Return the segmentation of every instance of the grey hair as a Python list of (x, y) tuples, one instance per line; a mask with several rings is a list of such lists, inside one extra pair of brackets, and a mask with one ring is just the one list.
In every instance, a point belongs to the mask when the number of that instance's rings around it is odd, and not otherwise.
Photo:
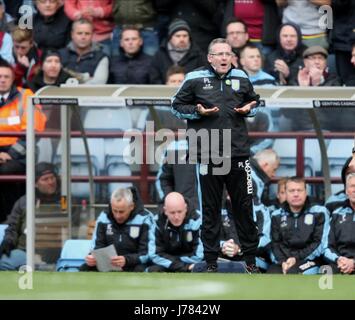
[(352, 172), (346, 175), (346, 188), (348, 184), (348, 182), (351, 178), (355, 177), (355, 172)]
[(133, 194), (130, 188), (119, 188), (115, 190), (114, 190), (111, 195), (111, 202), (116, 201), (118, 202), (122, 200), (122, 199), (126, 200), (128, 204), (133, 204)]
[(224, 38), (217, 38), (213, 40), (212, 40), (209, 45), (208, 48), (208, 54), (212, 53), (212, 47), (216, 44), (220, 43), (227, 44), (231, 47), (231, 46), (228, 41)]
[(272, 149), (263, 149), (265, 150), (258, 151), (253, 157), (257, 162), (262, 161), (264, 161), (270, 164), (279, 163), (280, 161), (280, 159), (276, 152)]

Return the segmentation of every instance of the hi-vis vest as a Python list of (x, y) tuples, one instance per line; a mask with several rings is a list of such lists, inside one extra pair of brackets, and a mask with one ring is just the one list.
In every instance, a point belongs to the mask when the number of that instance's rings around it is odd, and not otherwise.
[[(27, 120), (27, 101), (28, 97), (33, 95), (31, 90), (18, 87), (17, 89), (19, 92), (15, 98), (1, 107), (0, 108), (0, 131), (9, 131), (18, 132), (26, 130)], [(40, 106), (36, 105), (34, 117), (35, 121), (35, 129), (38, 131), (44, 131), (46, 122), (46, 116), (42, 111)], [(0, 147), (5, 146), (9, 146), (13, 145), (17, 142), (18, 138), (16, 137), (0, 137)]]

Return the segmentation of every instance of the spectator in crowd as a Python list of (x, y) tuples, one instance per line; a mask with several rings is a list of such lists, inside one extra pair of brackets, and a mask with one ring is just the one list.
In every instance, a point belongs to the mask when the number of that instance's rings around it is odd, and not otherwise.
[(226, 28), (226, 38), (232, 47), (232, 51), (234, 52), (235, 56), (235, 60), (232, 64), (237, 68), (237, 67), (241, 67), (239, 62), (240, 58), (240, 53), (243, 48), (248, 44), (249, 36), (247, 26), (244, 21), (241, 20), (236, 18), (231, 18), (231, 20), (227, 23)]
[(23, 0), (2, 0), (3, 5), (5, 9), (5, 12), (11, 16), (11, 17), (17, 21), (18, 17), (20, 16), (19, 9), (23, 2)]
[(144, 45), (143, 48), (144, 53), (153, 56), (159, 48), (159, 42), (157, 24), (158, 24), (157, 13), (154, 4), (154, 0), (133, 0), (127, 1), (113, 0), (113, 14), (115, 25), (116, 25), (113, 32), (112, 45), (112, 56), (118, 55), (119, 51), (118, 49), (121, 30), (126, 25), (135, 25), (140, 30)]
[(251, 0), (247, 1), (241, 0), (225, 0), (224, 19), (223, 25), (226, 25), (226, 21), (229, 21), (233, 16), (243, 20), (246, 24), (248, 28), (249, 41), (260, 47), (263, 54), (266, 55), (272, 51), (277, 43), (276, 32), (280, 24), (278, 9), (275, 0)]
[[(0, 60), (0, 118), (5, 120), (0, 123), (0, 131), (23, 132), (26, 130), (26, 122), (27, 116), (26, 112), (28, 97), (34, 94), (28, 89), (23, 89), (15, 86), (14, 81), (15, 77), (13, 69), (9, 63), (4, 60)], [(25, 137), (0, 137), (0, 175), (24, 174), (26, 167), (26, 146)], [(3, 222), (11, 211), (14, 203), (20, 196), (24, 194), (24, 183), (0, 183), (0, 222)], [(36, 131), (43, 131), (46, 123), (46, 117), (42, 112), (40, 107), (36, 105), (34, 115)]]
[(143, 43), (143, 39), (138, 28), (134, 26), (127, 26), (122, 29), (120, 43), (120, 52), (119, 56), (114, 56), (111, 61), (110, 66), (110, 71), (111, 83), (118, 84), (149, 84), (149, 69), (153, 58), (142, 51)]
[(80, 83), (91, 84), (106, 84), (109, 73), (109, 58), (102, 52), (97, 44), (92, 41), (93, 37), (93, 25), (89, 20), (81, 19), (73, 22), (71, 36), (72, 40), (67, 47), (60, 50), (60, 54), (64, 70), (78, 79)]
[(285, 202), (286, 198), (286, 183), (288, 178), (286, 176), (285, 178), (281, 178), (277, 183), (277, 190), (276, 199), (275, 199), (271, 201), (271, 205), (269, 207), (270, 213), (271, 213), (277, 209), (279, 209), (281, 205)]
[(33, 17), (33, 34), (34, 40), (38, 47), (44, 51), (50, 50), (58, 50), (65, 47), (70, 40), (71, 21), (65, 14), (62, 0), (35, 0), (35, 4), (38, 12)]
[[(262, 70), (262, 55), (260, 49), (252, 44), (246, 44), (240, 53), (240, 64), (244, 71), (248, 74), (250, 81), (253, 85), (266, 86), (276, 86), (275, 78)], [(274, 131), (273, 121), (271, 116), (271, 112), (269, 108), (259, 108), (255, 116), (256, 117), (247, 118), (246, 122), (249, 132), (269, 132)], [(258, 139), (251, 139), (251, 153), (254, 154), (261, 150), (272, 147), (273, 143), (273, 139), (264, 139), (260, 138)]]
[[(298, 71), (297, 80), (288, 82), (291, 85), (298, 85), (302, 87), (340, 86), (342, 84), (336, 74), (330, 73), (327, 64), (327, 60), (328, 54), (327, 50), (320, 46), (314, 46), (306, 49), (303, 53), (304, 68), (303, 68)], [(351, 115), (355, 110), (339, 108), (336, 114), (332, 108), (317, 108), (315, 112), (323, 130), (338, 131), (352, 131), (354, 127), (353, 123)], [(291, 128), (285, 129), (292, 131), (309, 130), (313, 129), (313, 124), (310, 119), (309, 114), (304, 108), (303, 110), (297, 109), (281, 109), (280, 113), (289, 119), (292, 119), (290, 125)]]
[(355, 172), (346, 175), (346, 195), (349, 197), (333, 212), (330, 224), (329, 235), (324, 254), (324, 258), (330, 262), (333, 273), (354, 274), (355, 272), (355, 240), (354, 236), (355, 232), (354, 214), (355, 208)]
[(354, 154), (353, 152), (353, 156), (348, 158), (345, 162), (342, 168), (341, 174), (341, 178), (344, 186), (344, 189), (339, 191), (336, 193), (330, 196), (326, 201), (325, 205), (330, 213), (331, 214), (348, 198), (345, 191), (346, 187), (346, 176), (351, 173), (355, 173), (355, 166), (351, 165), (354, 158)]
[(33, 35), (32, 30), (28, 29), (21, 29), (20, 27), (16, 27), (12, 33), (12, 37), (14, 46), (13, 49), (13, 53), (15, 60), (14, 68), (15, 76), (15, 84), (22, 87), (27, 81), (31, 81), (40, 70), (42, 56), (42, 52), (36, 45), (33, 40)]
[(15, 23), (13, 18), (5, 11), (5, 5), (4, 0), (0, 0), (0, 30), (1, 32), (5, 32), (10, 34), (14, 27), (15, 27)]
[(302, 37), (300, 29), (296, 24), (290, 23), (286, 23), (281, 25), (278, 35), (277, 47), (271, 54), (266, 57), (265, 64), (265, 71), (275, 77), (276, 81), (281, 85), (288, 85), (291, 80), (293, 81), (297, 78), (297, 74), (299, 70), (303, 65), (302, 53), (307, 48), (302, 43)]
[(185, 70), (183, 67), (177, 66), (172, 66), (167, 70), (166, 79), (166, 85), (171, 86), (179, 87), (183, 82), (185, 78)]
[[(108, 210), (99, 217), (95, 228), (94, 245), (94, 249), (104, 248), (111, 245), (114, 245), (117, 255), (110, 258), (112, 266), (119, 267), (124, 271), (130, 271), (137, 272), (145, 270), (148, 259), (148, 233), (153, 223), (153, 219), (150, 213), (145, 210), (136, 188), (126, 188), (122, 189), (118, 188), (112, 193)], [(86, 258), (86, 263), (81, 266), (81, 271), (97, 271), (95, 256), (91, 252)]]
[(300, 27), (302, 35), (302, 41), (307, 47), (316, 46), (321, 46), (326, 49), (329, 47), (328, 43), (326, 30), (326, 26), (322, 27), (320, 23), (323, 13), (319, 10), (320, 6), (326, 5), (330, 5), (332, 0), (275, 0), (277, 4), (282, 11), (282, 23), (295, 23)]
[[(42, 67), (32, 80), (26, 83), (25, 86), (29, 88), (34, 92), (46, 86), (59, 86), (67, 81), (71, 76), (65, 71), (63, 69), (61, 62), (60, 56), (58, 51), (47, 50), (44, 55), (42, 59)], [(47, 106), (47, 108), (43, 108), (43, 112), (44, 112), (47, 118), (46, 128), (59, 130), (60, 108), (53, 106)], [(57, 147), (57, 141), (52, 141), (53, 147)]]
[(271, 75), (263, 71), (262, 66), (262, 54), (259, 48), (251, 44), (249, 44), (244, 46), (240, 53), (240, 63), (243, 69), (248, 75), (250, 80), (253, 85), (266, 86), (275, 86), (276, 84), (275, 78)]
[(276, 273), (291, 274), (302, 273), (304, 274), (317, 272), (316, 268), (321, 263), (320, 258), (323, 253), (329, 226), (329, 213), (325, 207), (316, 205), (311, 206), (307, 197), (306, 184), (304, 178), (292, 177), (286, 181), (286, 201), (280, 208), (272, 213), (271, 222), (271, 240), (272, 258), (273, 264), (269, 266), (267, 273)]
[[(183, 84), (179, 89), (173, 100), (172, 111), (178, 118), (187, 119), (188, 129), (198, 130), (202, 128), (207, 131), (208, 142), (203, 140), (199, 143), (193, 139), (189, 139), (189, 163), (197, 162), (197, 169), (202, 195), (202, 239), (204, 246), (204, 253), (207, 264), (207, 272), (217, 272), (217, 266), (216, 261), (218, 256), (221, 221), (220, 214), (224, 184), (231, 198), (233, 214), (233, 221), (236, 226), (245, 260), (251, 273), (255, 268), (255, 257), (258, 241), (256, 224), (253, 220), (252, 203), (252, 187), (248, 185), (251, 177), (250, 172), (248, 136), (244, 117), (255, 115), (253, 108), (257, 106), (259, 97), (254, 91), (252, 85), (244, 72), (231, 67), (233, 53), (231, 47), (225, 39), (218, 38), (212, 41), (209, 47), (208, 54), (209, 67), (202, 68), (188, 74)], [(217, 129), (219, 142), (218, 147), (210, 140), (212, 135), (211, 129)], [(221, 163), (217, 158), (223, 154), (223, 160), (227, 152), (230, 161)], [(223, 130), (230, 133), (229, 138), (221, 135)], [(236, 94), (237, 90), (243, 90), (244, 95)], [(215, 165), (218, 160), (220, 165)]]
[[(330, 35), (330, 39), (335, 55), (337, 73), (345, 85), (350, 85), (355, 86), (355, 68), (350, 64), (351, 56), (352, 44), (355, 44), (355, 2), (351, 0), (330, 0), (331, 3), (333, 23), (332, 29)], [(355, 65), (354, 61), (353, 65)]]
[(27, 82), (26, 86), (35, 92), (45, 86), (51, 85), (54, 86), (59, 86), (67, 81), (71, 77), (68, 73), (63, 70), (59, 53), (58, 51), (54, 51), (48, 50), (50, 51), (46, 51), (42, 59), (42, 67), (32, 80)]
[(111, 42), (112, 32), (114, 27), (112, 9), (113, 11), (113, 0), (96, 0), (92, 1), (82, 0), (76, 0), (72, 1), (64, 1), (64, 7), (66, 15), (73, 21), (81, 19), (87, 19), (93, 23), (93, 40), (94, 42), (102, 44), (104, 52), (109, 56), (111, 53)]
[(274, 176), (280, 164), (280, 158), (274, 150), (270, 149), (266, 149), (260, 151), (254, 155), (251, 159), (251, 163), (252, 173), (251, 173), (253, 184), (254, 200), (256, 204), (262, 203), (265, 205), (269, 205), (269, 188), (271, 180)]
[[(26, 264), (26, 195), (24, 195), (17, 200), (12, 209), (11, 213), (8, 217), (6, 222), (8, 226), (5, 232), (4, 239), (0, 246), (0, 270), (16, 270), (21, 266)], [(36, 205), (45, 204), (59, 204), (61, 196), (59, 180), (56, 169), (52, 164), (44, 162), (36, 164), (35, 173), (36, 178), (35, 191)]]
[(188, 272), (192, 271), (194, 264), (202, 261), (203, 257), (203, 249), (200, 234), (201, 216), (196, 210), (190, 207), (188, 202), (184, 198), (182, 194), (175, 192), (171, 192), (165, 198), (163, 212), (159, 214), (156, 225), (151, 230), (149, 236), (149, 256), (154, 265), (149, 267), (147, 271), (154, 272)]
[(195, 69), (204, 65), (205, 63), (201, 52), (192, 39), (191, 40), (190, 28), (184, 20), (179, 19), (172, 21), (169, 26), (168, 33), (168, 38), (167, 42), (163, 43), (158, 51), (153, 58), (150, 74), (150, 82), (153, 84), (162, 84), (166, 82), (166, 74), (169, 67), (173, 65), (178, 65), (184, 68), (185, 72), (187, 73)]
[(10, 63), (13, 64), (14, 62), (14, 58), (12, 54), (13, 46), (13, 42), (10, 33), (10, 26), (13, 25), (10, 21), (11, 21), (11, 18), (9, 18), (7, 13), (5, 13), (5, 5), (3, 1), (4, 0), (1, 0), (0, 3), (0, 57), (6, 60)]
[(293, 85), (306, 86), (340, 86), (341, 84), (340, 79), (334, 74), (328, 72), (327, 61), (328, 54), (327, 50), (320, 46), (314, 46), (306, 49), (303, 53), (303, 59), (304, 67), (298, 71), (297, 78), (297, 83), (289, 83)]
[(219, 27), (220, 21), (217, 21), (217, 14), (220, 0), (207, 0), (203, 1), (197, 0), (182, 0), (178, 1), (170, 0), (155, 0), (157, 10), (166, 12), (169, 16), (171, 22), (175, 19), (184, 19), (191, 29), (191, 37), (203, 53), (206, 54), (209, 43), (215, 38), (219, 36)]

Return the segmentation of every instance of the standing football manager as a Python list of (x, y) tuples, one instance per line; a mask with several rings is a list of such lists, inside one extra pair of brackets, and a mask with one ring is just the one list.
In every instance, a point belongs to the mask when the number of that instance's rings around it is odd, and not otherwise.
[(223, 189), (225, 185), (230, 196), (232, 204), (233, 218), (241, 245), (241, 253), (251, 272), (257, 271), (255, 264), (255, 255), (258, 244), (258, 237), (256, 224), (253, 220), (253, 212), (252, 201), (253, 195), (250, 165), (249, 161), (250, 149), (246, 124), (244, 118), (255, 115), (255, 109), (259, 101), (259, 97), (254, 91), (253, 87), (246, 74), (241, 70), (232, 68), (231, 62), (234, 55), (230, 46), (225, 39), (218, 38), (213, 40), (209, 45), (207, 58), (210, 65), (205, 68), (200, 68), (188, 73), (182, 85), (173, 100), (172, 111), (178, 118), (187, 119), (188, 130), (187, 137), (189, 144), (189, 162), (197, 160), (197, 176), (201, 190), (200, 198), (202, 202), (202, 239), (208, 272), (216, 272), (221, 226), (221, 212)]

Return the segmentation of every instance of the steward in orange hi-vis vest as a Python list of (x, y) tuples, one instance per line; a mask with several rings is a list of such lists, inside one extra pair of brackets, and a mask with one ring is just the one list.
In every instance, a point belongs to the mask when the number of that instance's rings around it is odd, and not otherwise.
[[(27, 103), (28, 97), (33, 95), (33, 92), (31, 90), (18, 87), (12, 87), (9, 95), (6, 101), (3, 105), (0, 104), (0, 131), (12, 131), (17, 132), (26, 130), (27, 118)], [(37, 105), (35, 108), (35, 129), (38, 131), (42, 131), (45, 129), (46, 117), (41, 111), (41, 107)], [(15, 137), (0, 137), (0, 147), (7, 146), (15, 146), (19, 138)]]
[[(6, 61), (0, 58), (0, 132), (25, 132), (27, 124), (27, 109), (28, 97), (34, 94), (28, 89), (17, 88), (14, 84), (14, 71), (10, 64)], [(14, 175), (25, 174), (26, 170), (26, 141), (25, 137), (14, 137), (8, 136), (6, 137), (0, 137), (0, 175)], [(0, 224), (4, 221), (11, 210), (15, 201), (25, 193), (25, 183), (21, 181), (17, 183), (5, 181), (0, 181)], [(47, 117), (43, 114), (40, 106), (36, 106), (34, 111), (35, 129), (38, 131), (44, 131)]]

